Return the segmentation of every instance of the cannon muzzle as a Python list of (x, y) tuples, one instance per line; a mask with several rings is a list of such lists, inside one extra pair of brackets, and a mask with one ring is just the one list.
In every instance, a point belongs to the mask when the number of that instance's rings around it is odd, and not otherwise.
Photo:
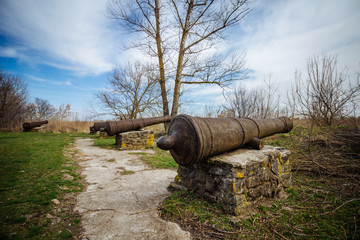
[(48, 120), (44, 120), (44, 121), (33, 122), (29, 122), (23, 123), (23, 130), (24, 132), (29, 131), (34, 128), (37, 127), (39, 127), (44, 124), (48, 124)]
[(106, 126), (104, 130), (108, 133), (109, 136), (112, 136), (121, 133), (134, 130), (138, 130), (144, 127), (157, 124), (160, 123), (170, 122), (171, 120), (171, 116), (163, 116), (165, 117), (145, 118), (139, 119), (135, 119), (116, 121), (112, 121), (106, 122)]
[(272, 119), (265, 119), (255, 120), (248, 118), (207, 118), (193, 117), (186, 115), (178, 115), (172, 119), (169, 127), (168, 134), (158, 139), (157, 146), (164, 150), (170, 150), (170, 153), (178, 164), (184, 166), (191, 166), (202, 159), (232, 150), (236, 149), (247, 144), (254, 146), (260, 150), (262, 147), (261, 138), (273, 135), (277, 133), (286, 133), (292, 130), (293, 124), (289, 118), (283, 117)]

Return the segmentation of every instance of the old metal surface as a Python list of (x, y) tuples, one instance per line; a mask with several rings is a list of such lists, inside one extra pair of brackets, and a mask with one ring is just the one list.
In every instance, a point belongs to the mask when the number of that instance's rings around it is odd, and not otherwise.
[(34, 128), (37, 127), (39, 127), (44, 124), (48, 124), (48, 120), (44, 120), (44, 121), (33, 122), (29, 122), (23, 123), (23, 130), (24, 132), (29, 131)]
[(88, 129), (90, 130), (90, 134), (95, 134), (96, 132), (94, 128), (94, 126), (92, 126)]
[(103, 130), (106, 126), (106, 122), (95, 122), (93, 126), (95, 131), (101, 131), (102, 128)]
[(171, 120), (171, 116), (163, 116), (165, 117), (146, 118), (130, 120), (114, 121), (110, 121), (106, 123), (105, 131), (107, 132), (109, 136), (113, 136), (113, 135), (125, 132), (134, 130), (138, 130), (144, 127), (157, 124), (159, 123), (170, 122)]
[(157, 142), (158, 147), (165, 150), (170, 150), (171, 154), (177, 163), (183, 166), (190, 166), (202, 159), (232, 150), (236, 149), (249, 143), (256, 148), (261, 149), (262, 145), (260, 138), (266, 137), (278, 133), (285, 133), (291, 131), (293, 125), (290, 119), (286, 118), (266, 119), (255, 120), (247, 118), (205, 118), (193, 117), (186, 115), (178, 115), (171, 120), (168, 135), (161, 137)]

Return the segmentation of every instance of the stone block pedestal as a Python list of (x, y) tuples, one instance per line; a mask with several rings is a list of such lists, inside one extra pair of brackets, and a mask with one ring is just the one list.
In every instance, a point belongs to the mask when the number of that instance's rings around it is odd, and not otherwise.
[(284, 148), (265, 146), (262, 150), (246, 149), (240, 149), (224, 154), (212, 157), (190, 167), (185, 167), (179, 166), (178, 170), (178, 174), (175, 178), (175, 184), (193, 190), (210, 201), (220, 204), (226, 212), (236, 215), (240, 215), (246, 207), (252, 205), (261, 199), (278, 197), (283, 194), (285, 189), (289, 187), (291, 183), (291, 177), (290, 173), (291, 169), (289, 161), (290, 151)]
[(116, 139), (115, 144), (119, 146), (122, 149), (130, 150), (143, 149), (147, 147), (150, 147), (154, 145), (154, 132), (149, 130), (144, 130), (140, 131), (132, 131), (119, 134), (116, 135), (115, 138)]
[(107, 133), (108, 132), (100, 131), (99, 134), (100, 138), (105, 138), (109, 137)]

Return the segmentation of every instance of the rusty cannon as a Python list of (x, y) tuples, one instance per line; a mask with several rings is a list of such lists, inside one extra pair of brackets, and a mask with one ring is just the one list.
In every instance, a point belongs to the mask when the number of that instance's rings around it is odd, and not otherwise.
[(106, 126), (106, 122), (95, 122), (93, 126), (94, 130), (97, 131), (104, 131), (104, 130)]
[(38, 127), (39, 127), (44, 124), (48, 124), (48, 120), (44, 120), (44, 121), (31, 122), (27, 122), (23, 123), (23, 130), (24, 132), (31, 131), (33, 128)]
[(277, 133), (286, 133), (292, 130), (293, 124), (289, 118), (282, 117), (274, 119), (264, 119), (256, 120), (248, 118), (207, 118), (193, 117), (186, 115), (178, 115), (172, 119), (169, 128), (167, 135), (160, 137), (157, 142), (157, 146), (164, 150), (170, 150), (170, 153), (178, 164), (184, 166), (190, 166), (203, 159), (233, 150), (245, 145), (249, 145), (260, 150), (263, 145), (261, 138), (273, 135)]
[(90, 134), (94, 134), (99, 131), (102, 132), (106, 131), (105, 130), (106, 124), (106, 122), (95, 122), (93, 126), (90, 127)]
[(105, 131), (109, 134), (107, 135), (112, 136), (121, 133), (136, 130), (138, 130), (144, 127), (154, 125), (160, 123), (170, 122), (172, 117), (170, 116), (164, 116), (162, 117), (147, 118), (137, 119), (133, 119), (117, 121), (112, 121), (106, 122), (106, 124)]
[(92, 133), (96, 133), (98, 131), (104, 131), (106, 126), (106, 122), (95, 122), (93, 126), (91, 127), (90, 128), (90, 132)]

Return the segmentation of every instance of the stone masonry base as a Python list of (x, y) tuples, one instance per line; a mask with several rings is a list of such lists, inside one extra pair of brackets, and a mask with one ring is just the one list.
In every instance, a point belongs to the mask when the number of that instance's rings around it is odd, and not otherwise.
[(119, 134), (116, 135), (115, 140), (116, 138), (115, 144), (119, 146), (120, 146), (121, 149), (128, 150), (142, 149), (148, 147), (153, 146), (154, 144), (154, 135), (153, 131), (147, 130), (144, 130), (140, 131), (132, 131)]
[(220, 204), (226, 212), (236, 215), (243, 214), (244, 209), (265, 198), (272, 198), (284, 196), (284, 190), (290, 186), (291, 182), (291, 177), (290, 173), (291, 169), (289, 161), (290, 151), (284, 148), (268, 146), (264, 146), (263, 150), (245, 149), (240, 149), (221, 155), (215, 156), (189, 167), (178, 166), (178, 174), (175, 178), (175, 186), (178, 186), (193, 190), (210, 201)]

